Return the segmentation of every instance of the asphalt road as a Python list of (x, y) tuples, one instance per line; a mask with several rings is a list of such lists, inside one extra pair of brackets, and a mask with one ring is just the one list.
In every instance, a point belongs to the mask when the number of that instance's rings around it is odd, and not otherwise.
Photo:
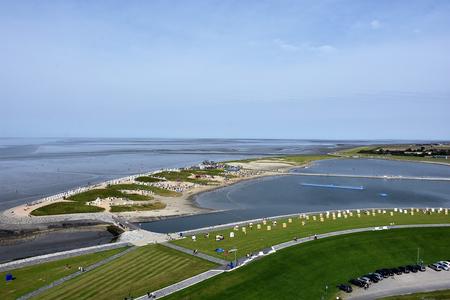
[(442, 271), (438, 272), (428, 268), (425, 272), (412, 273), (400, 275), (396, 275), (390, 278), (386, 278), (380, 282), (373, 284), (366, 290), (360, 288), (354, 287), (354, 291), (350, 294), (341, 294), (342, 299), (363, 300), (368, 300), (377, 299), (390, 296), (409, 294), (416, 293), (450, 289), (450, 271)]

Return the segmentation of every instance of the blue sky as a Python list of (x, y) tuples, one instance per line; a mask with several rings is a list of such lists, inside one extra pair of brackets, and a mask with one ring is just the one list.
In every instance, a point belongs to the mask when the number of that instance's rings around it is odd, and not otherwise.
[(222, 137), (356, 139), (450, 139), (450, 1), (221, 1), (0, 1), (0, 136), (115, 137)]

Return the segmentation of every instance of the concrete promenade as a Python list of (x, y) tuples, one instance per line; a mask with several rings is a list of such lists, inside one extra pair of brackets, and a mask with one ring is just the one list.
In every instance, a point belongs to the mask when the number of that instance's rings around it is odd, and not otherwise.
[(196, 254), (194, 254), (192, 249), (185, 248), (171, 243), (165, 242), (167, 243), (161, 243), (161, 245), (163, 245), (169, 248), (175, 249), (175, 250), (204, 259), (217, 264), (220, 265), (225, 265), (229, 262), (224, 260), (199, 252)]
[(146, 295), (136, 298), (136, 300), (154, 299), (158, 299), (169, 295), (198, 283), (211, 278), (226, 271), (222, 269), (213, 269), (184, 280), (182, 281), (166, 287), (153, 292), (154, 297), (150, 298)]

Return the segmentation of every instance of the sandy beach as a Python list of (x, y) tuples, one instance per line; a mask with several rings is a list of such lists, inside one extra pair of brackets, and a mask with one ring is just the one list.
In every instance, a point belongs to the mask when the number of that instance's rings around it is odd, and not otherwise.
[[(47, 224), (62, 222), (74, 222), (82, 224), (93, 220), (108, 223), (115, 223), (115, 218), (120, 218), (130, 222), (141, 222), (157, 220), (165, 218), (182, 216), (212, 212), (212, 210), (198, 207), (193, 199), (195, 195), (240, 182), (266, 176), (274, 176), (293, 168), (293, 164), (262, 159), (260, 160), (245, 162), (234, 162), (227, 164), (240, 167), (241, 171), (235, 177), (227, 179), (223, 177), (214, 177), (214, 184), (202, 185), (195, 184), (183, 191), (179, 197), (165, 197), (157, 195), (153, 195), (155, 201), (159, 201), (165, 204), (165, 208), (155, 210), (114, 213), (108, 212), (109, 208), (105, 201), (102, 201), (99, 206), (105, 208), (105, 212), (66, 214), (46, 216), (33, 216), (29, 213), (37, 208), (58, 202), (67, 202), (61, 194), (60, 197), (52, 197), (31, 203), (21, 205), (6, 210), (0, 213), (0, 229), (7, 229), (25, 225), (37, 227)], [(83, 188), (83, 191), (107, 187), (107, 182)], [(120, 179), (114, 181), (117, 183), (131, 183), (130, 178)]]

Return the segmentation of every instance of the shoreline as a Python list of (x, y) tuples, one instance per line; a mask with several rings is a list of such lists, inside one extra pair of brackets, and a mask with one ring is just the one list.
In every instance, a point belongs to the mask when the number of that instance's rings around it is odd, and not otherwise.
[[(107, 212), (63, 214), (43, 216), (32, 216), (28, 213), (39, 207), (54, 203), (67, 201), (62, 198), (85, 191), (104, 187), (110, 184), (117, 184), (126, 183), (140, 176), (148, 176), (166, 170), (172, 171), (176, 169), (163, 169), (146, 173), (137, 174), (98, 183), (88, 186), (83, 186), (23, 204), (4, 210), (0, 212), (0, 229), (9, 230), (16, 228), (23, 228), (23, 226), (37, 230), (54, 223), (71, 222), (81, 227), (93, 222), (100, 222), (108, 224), (115, 224), (115, 217), (122, 218), (129, 222), (137, 223), (154, 221), (172, 218), (220, 212), (220, 210), (202, 207), (193, 199), (200, 194), (236, 184), (240, 182), (271, 176), (284, 176), (271, 169), (243, 169), (248, 172), (252, 172), (257, 173), (246, 176), (224, 180), (216, 185), (203, 185), (195, 186), (188, 190), (182, 192), (182, 195), (178, 197), (164, 197), (155, 195), (154, 199), (164, 202), (167, 206), (163, 209), (146, 211), (113, 213)], [(300, 165), (294, 165), (287, 163), (270, 161), (270, 158), (262, 158), (257, 160), (265, 162), (269, 165), (275, 165), (277, 170), (282, 169), (286, 171), (295, 168), (305, 167), (311, 163)], [(233, 162), (233, 164), (239, 164), (239, 162)]]

